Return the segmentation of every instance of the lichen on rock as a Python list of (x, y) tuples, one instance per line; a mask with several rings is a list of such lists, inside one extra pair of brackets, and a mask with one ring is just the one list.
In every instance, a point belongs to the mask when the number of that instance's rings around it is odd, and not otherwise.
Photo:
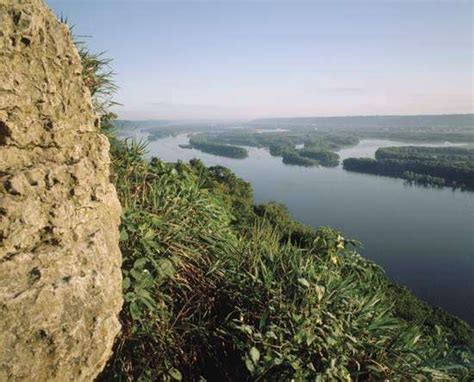
[(120, 222), (120, 207), (115, 190), (109, 179), (109, 144), (107, 138), (100, 134), (89, 91), (83, 84), (80, 58), (71, 40), (69, 28), (59, 21), (41, 0), (0, 0), (0, 381), (32, 380), (39, 381), (85, 381), (94, 379), (104, 366), (111, 353), (113, 342), (120, 328), (118, 316), (122, 303), (121, 290), (121, 257), (118, 245), (118, 226)]

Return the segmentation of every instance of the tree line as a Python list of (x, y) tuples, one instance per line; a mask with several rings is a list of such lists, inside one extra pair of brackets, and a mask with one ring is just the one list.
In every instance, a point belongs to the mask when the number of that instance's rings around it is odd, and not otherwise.
[(349, 158), (343, 161), (343, 167), (347, 170), (401, 178), (418, 183), (439, 186), (445, 185), (455, 187), (474, 189), (474, 150), (465, 148), (442, 147), (424, 147), (406, 146), (404, 147), (391, 147), (378, 149), (374, 159), (368, 158)]

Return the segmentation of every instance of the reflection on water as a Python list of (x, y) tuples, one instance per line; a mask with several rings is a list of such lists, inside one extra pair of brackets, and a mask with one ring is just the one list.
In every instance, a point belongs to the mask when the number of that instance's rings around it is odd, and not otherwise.
[[(329, 225), (342, 230), (347, 237), (357, 238), (363, 242), (362, 254), (384, 267), (391, 278), (409, 287), (420, 297), (433, 304), (438, 305), (474, 324), (472, 302), (474, 298), (474, 193), (410, 186), (399, 179), (343, 171), (341, 166), (334, 168), (308, 168), (284, 165), (279, 158), (271, 156), (266, 149), (249, 148), (249, 157), (245, 159), (230, 159), (207, 154), (191, 149), (182, 149), (177, 145), (188, 143), (186, 135), (150, 142), (148, 155), (159, 157), (166, 161), (189, 160), (197, 156), (207, 165), (220, 164), (232, 169), (237, 175), (252, 183), (256, 203), (274, 200), (286, 204), (292, 215), (300, 221), (315, 227)], [(383, 140), (364, 140), (358, 145), (338, 152), (342, 159), (349, 157), (373, 157), (377, 148), (381, 147), (408, 144)]]

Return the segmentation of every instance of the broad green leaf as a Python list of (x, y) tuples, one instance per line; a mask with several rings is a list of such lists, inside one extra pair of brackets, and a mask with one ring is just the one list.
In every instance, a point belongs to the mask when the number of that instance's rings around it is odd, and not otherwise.
[(255, 368), (253, 362), (248, 358), (246, 358), (245, 361), (245, 365), (248, 371), (253, 372), (254, 372)]
[(249, 353), (251, 358), (254, 363), (257, 363), (260, 358), (260, 353), (258, 349), (254, 347), (252, 347)]
[(123, 227), (120, 231), (120, 236), (119, 240), (122, 242), (127, 241), (129, 237), (126, 229), (124, 228)]
[(128, 289), (130, 287), (131, 283), (129, 278), (127, 277), (125, 277), (122, 282), (122, 288), (124, 291)]
[(131, 302), (129, 308), (132, 318), (132, 319), (136, 320), (140, 318), (141, 314), (141, 312), (138, 305), (136, 301), (132, 301), (134, 302)]
[(300, 284), (305, 287), (308, 288), (310, 287), (310, 285), (308, 281), (304, 278), (298, 278), (298, 280), (299, 284)]
[(175, 380), (177, 381), (181, 381), (182, 379), (182, 375), (180, 371), (179, 370), (175, 368), (171, 368), (168, 372), (171, 377)]

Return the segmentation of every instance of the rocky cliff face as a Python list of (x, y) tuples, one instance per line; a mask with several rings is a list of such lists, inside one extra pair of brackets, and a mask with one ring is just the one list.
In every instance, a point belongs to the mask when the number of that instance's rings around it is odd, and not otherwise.
[(117, 316), (121, 307), (121, 258), (118, 246), (118, 230), (120, 207), (115, 190), (109, 179), (108, 140), (98, 132), (98, 120), (93, 110), (89, 93), (82, 81), (80, 59), (71, 39), (67, 26), (59, 22), (41, 0), (0, 0), (0, 381), (32, 380), (37, 381), (77, 381), (92, 380), (100, 372), (111, 353), (113, 341), (120, 328)]

